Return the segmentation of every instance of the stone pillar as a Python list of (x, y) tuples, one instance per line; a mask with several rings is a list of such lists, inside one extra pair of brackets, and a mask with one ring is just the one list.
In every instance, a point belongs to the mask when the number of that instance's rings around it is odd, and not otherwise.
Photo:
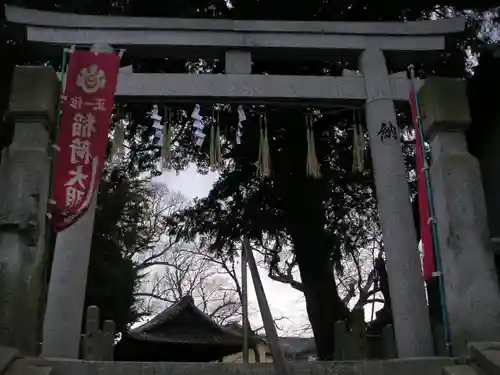
[(14, 127), (12, 143), (3, 153), (0, 170), (0, 345), (11, 345), (28, 354), (36, 354), (40, 306), (43, 288), (42, 280), (46, 239), (45, 225), (50, 173), (50, 161), (48, 153), (50, 142), (50, 132), (54, 126), (60, 85), (55, 71), (48, 67), (19, 66), (15, 68), (9, 107), (10, 120)]
[(252, 59), (251, 52), (247, 51), (233, 50), (228, 50), (225, 55), (225, 74), (251, 74), (252, 66)]
[(382, 50), (370, 49), (363, 52), (360, 59), (360, 68), (364, 75), (367, 95), (366, 118), (370, 142), (377, 198), (386, 257), (397, 350), (399, 357), (412, 357), (433, 355), (433, 347), (429, 316), (427, 308), (422, 271), (409, 195), (408, 179), (401, 150), (400, 135), (397, 123), (388, 72)]
[(452, 349), (455, 356), (464, 354), (467, 341), (500, 341), (500, 296), (489, 236), (484, 194), (478, 160), (468, 152), (464, 131), (471, 124), (466, 93), (465, 81), (456, 79), (429, 77), (419, 93), (423, 126), (432, 148), (432, 164), (430, 169), (438, 233), (450, 328)]
[[(90, 257), (96, 205), (97, 201), (97, 193), (95, 193), (91, 203), (87, 210), (78, 221), (68, 228), (58, 234), (55, 247), (45, 315), (43, 327), (43, 334), (42, 357), (79, 358), (80, 339), (86, 289), (88, 268)], [(91, 50), (95, 52), (102, 52), (106, 53), (114, 51), (110, 45), (94, 45)]]
[(87, 280), (87, 276), (94, 223), (97, 194), (95, 194), (87, 212), (72, 226), (61, 232), (57, 236), (51, 275), (44, 322), (43, 327), (43, 336), (42, 357), (79, 358), (80, 339)]

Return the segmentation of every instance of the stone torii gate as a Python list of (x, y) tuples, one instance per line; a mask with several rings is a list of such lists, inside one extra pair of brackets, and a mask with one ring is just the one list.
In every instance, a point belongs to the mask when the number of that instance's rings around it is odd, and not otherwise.
[[(167, 101), (271, 103), (278, 101), (288, 103), (307, 102), (313, 104), (348, 104), (365, 106), (379, 208), (389, 275), (397, 350), (400, 357), (428, 356), (433, 354), (431, 332), (407, 182), (407, 176), (400, 148), (399, 135), (384, 141), (377, 135), (383, 123), (397, 124), (394, 103), (408, 101), (409, 84), (405, 73), (388, 74), (386, 60), (408, 63), (436, 57), (445, 49), (446, 35), (464, 32), (464, 19), (412, 22), (332, 22), (254, 21), (112, 17), (68, 14), (40, 11), (6, 6), (6, 17), (9, 22), (24, 25), (27, 39), (40, 54), (60, 53), (62, 47), (73, 45), (80, 47), (107, 44), (140, 57), (225, 57), (225, 74), (157, 74), (120, 72), (116, 96), (118, 101)], [(58, 235), (44, 327), (44, 355), (56, 357), (77, 358), (90, 243), (77, 241), (92, 236), (93, 214), (91, 209), (77, 224)], [(252, 59), (291, 59), (295, 57), (314, 59), (358, 58), (360, 72), (345, 72), (341, 77), (323, 76), (280, 76), (252, 74)], [(18, 129), (22, 117), (27, 110), (37, 112), (49, 110), (38, 106), (37, 98), (18, 91), (29, 86), (29, 79), (37, 84), (37, 96), (45, 94), (54, 99), (55, 74), (51, 75), (46, 68), (18, 67), (15, 74), (10, 111)], [(53, 126), (53, 117), (33, 125), (33, 132), (47, 141), (47, 132), (43, 125)], [(11, 259), (12, 246), (0, 241), (0, 258)], [(20, 235), (13, 234), (10, 242), (21, 245)], [(48, 172), (48, 164), (41, 161), (36, 167)], [(14, 142), (10, 150), (26, 147)], [(48, 197), (40, 194), (41, 208)], [(37, 252), (44, 252), (43, 245), (38, 245)], [(24, 184), (23, 176), (19, 176), (18, 184)], [(417, 90), (424, 82), (417, 81)], [(29, 99), (33, 103), (21, 103)]]

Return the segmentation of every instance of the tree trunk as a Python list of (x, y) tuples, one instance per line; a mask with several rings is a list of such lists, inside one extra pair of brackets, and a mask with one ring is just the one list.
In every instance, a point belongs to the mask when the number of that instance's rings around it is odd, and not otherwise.
[(333, 271), (333, 264), (331, 260), (329, 249), (325, 249), (319, 240), (323, 237), (320, 233), (316, 237), (303, 232), (292, 235), (294, 242), (296, 254), (305, 296), (308, 315), (314, 335), (318, 359), (323, 360), (333, 360), (334, 348), (334, 323), (338, 320), (345, 320), (348, 315), (348, 310), (339, 297), (335, 282)]
[[(334, 352), (334, 322), (348, 317), (348, 310), (339, 297), (334, 277), (333, 253), (337, 245), (333, 233), (325, 232), (326, 218), (325, 201), (331, 189), (330, 181), (325, 178), (316, 179), (306, 176), (307, 144), (304, 140), (305, 129), (303, 108), (290, 109), (285, 111), (269, 112), (268, 123), (287, 123), (286, 132), (280, 136), (285, 137), (284, 144), (291, 145), (282, 151), (275, 147), (271, 147), (271, 163), (273, 167), (273, 179), (284, 216), (284, 226), (292, 239), (297, 262), (300, 271), (303, 290), (308, 314), (315, 340), (317, 355), (320, 360), (332, 360)], [(316, 155), (321, 166), (329, 154), (327, 142), (322, 137), (316, 137)], [(337, 205), (343, 204), (343, 193), (335, 197)]]

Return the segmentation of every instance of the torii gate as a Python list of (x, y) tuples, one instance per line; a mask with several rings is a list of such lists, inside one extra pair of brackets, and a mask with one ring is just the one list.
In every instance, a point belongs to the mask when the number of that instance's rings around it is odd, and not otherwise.
[[(434, 354), (417, 243), (408, 191), (407, 176), (400, 147), (399, 134), (383, 141), (378, 134), (383, 123), (397, 124), (394, 102), (408, 102), (409, 84), (405, 73), (389, 75), (385, 59), (407, 63), (437, 57), (445, 47), (446, 35), (463, 32), (466, 23), (462, 18), (434, 21), (404, 22), (326, 22), (254, 21), (90, 16), (39, 11), (7, 6), (6, 17), (9, 22), (25, 25), (26, 37), (42, 54), (50, 54), (68, 45), (85, 46), (108, 43), (117, 49), (126, 49), (128, 53), (145, 57), (159, 57), (176, 56), (201, 58), (210, 56), (225, 57), (225, 74), (140, 74), (125, 72), (120, 73), (116, 95), (118, 101), (224, 101), (254, 103), (292, 102), (364, 104), (370, 141), (378, 202), (389, 275), (397, 350), (400, 357), (428, 356)], [(78, 263), (82, 253), (90, 253), (90, 242), (83, 248), (78, 239), (91, 237), (93, 220), (82, 220), (59, 235), (55, 256), (59, 266), (52, 269), (52, 278), (58, 285), (51, 281), (44, 331), (44, 342), (59, 343), (45, 355), (76, 358), (84, 296), (87, 264)], [(297, 56), (315, 59), (352, 57), (358, 59), (360, 72), (345, 71), (342, 77), (253, 75), (251, 71), (252, 55), (259, 58), (290, 59)], [(85, 274), (84, 280), (74, 280), (76, 267)]]

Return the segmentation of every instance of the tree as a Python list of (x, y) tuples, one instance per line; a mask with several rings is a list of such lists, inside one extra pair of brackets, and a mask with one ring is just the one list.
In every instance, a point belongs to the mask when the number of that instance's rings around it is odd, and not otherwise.
[(148, 230), (147, 247), (133, 253), (131, 257), (135, 263), (135, 267), (143, 276), (140, 289), (134, 295), (142, 298), (144, 313), (148, 315), (158, 310), (159, 306), (158, 302), (164, 302), (160, 305), (172, 304), (178, 301), (186, 295), (191, 295), (198, 304), (199, 308), (222, 325), (233, 319), (241, 307), (241, 300), (238, 295), (239, 283), (232, 259), (216, 259), (205, 253), (197, 246), (196, 242), (188, 243), (179, 242), (172, 236), (166, 235), (167, 218), (187, 206), (186, 200), (180, 193), (174, 193), (164, 186), (156, 186), (151, 191), (151, 203), (149, 211), (149, 217), (144, 219)]
[[(378, 277), (377, 272), (374, 266), (376, 258), (382, 258), (383, 254), (383, 248), (381, 232), (377, 220), (373, 220), (365, 225), (359, 224), (359, 227), (354, 227), (352, 249), (346, 253), (349, 257), (343, 257), (340, 269), (336, 269), (337, 288), (344, 304), (347, 305), (351, 304), (353, 298), (359, 295), (358, 300), (355, 305), (357, 308), (374, 301), (367, 299), (381, 291), (380, 287), (373, 287), (377, 283)], [(272, 280), (290, 285), (294, 289), (303, 292), (303, 285), (301, 281), (297, 280), (297, 265), (296, 256), (293, 251), (283, 251), (279, 253), (265, 244), (263, 244), (264, 256), (269, 257), (265, 261), (269, 271), (268, 275)], [(288, 247), (292, 246), (289, 242)], [(369, 216), (376, 213), (370, 213)]]
[[(192, 296), (199, 308), (219, 324), (224, 325), (241, 320), (241, 302), (233, 278), (237, 280), (233, 262), (227, 267), (220, 267), (219, 261), (205, 256), (191, 244), (174, 244), (162, 258), (162, 266), (150, 271), (150, 279), (143, 284), (140, 292), (136, 293), (136, 297), (146, 297), (146, 312), (159, 312), (164, 306), (173, 304), (188, 294)], [(158, 301), (163, 302), (158, 305)]]
[[(141, 316), (149, 316), (153, 313), (157, 313), (162, 306), (175, 303), (188, 294), (193, 296), (202, 310), (221, 324), (225, 324), (235, 319), (241, 307), (240, 296), (240, 286), (233, 259), (219, 259), (202, 252), (194, 243), (182, 243), (165, 234), (167, 218), (187, 205), (185, 198), (181, 194), (172, 192), (163, 186), (144, 187), (146, 181), (140, 182), (144, 189), (136, 197), (142, 202), (140, 206), (143, 211), (140, 215), (141, 230), (132, 237), (138, 240), (131, 246), (129, 245), (123, 255), (124, 261), (131, 265), (139, 280), (131, 294)], [(102, 196), (104, 201), (117, 203), (116, 190), (114, 186), (114, 199)], [(128, 186), (128, 198), (133, 200), (134, 186)], [(117, 212), (116, 208), (107, 207), (112, 212)], [(101, 265), (102, 261), (96, 261), (96, 265)], [(105, 272), (98, 272), (101, 276)], [(126, 224), (125, 228), (132, 227)]]
[[(367, 228), (363, 233), (359, 232), (357, 248), (341, 260), (342, 266), (340, 270), (335, 270), (336, 285), (343, 303), (351, 309), (364, 307), (368, 304), (373, 304), (372, 320), (371, 326), (380, 327), (379, 319), (384, 321), (384, 325), (387, 324), (387, 313), (390, 317), (390, 297), (388, 297), (388, 284), (383, 280), (386, 273), (381, 234), (378, 224), (375, 220), (371, 228)], [(268, 267), (269, 272), (268, 276), (275, 281), (287, 284), (299, 291), (303, 292), (303, 285), (298, 277), (296, 257), (292, 251), (285, 251), (278, 255), (268, 248), (264, 250), (264, 254), (271, 254), (275, 259), (265, 261), (263, 267)], [(377, 315), (377, 319), (374, 320), (375, 303), (384, 305)], [(302, 333), (309, 332), (312, 326), (308, 324), (298, 330)]]
[(156, 187), (152, 189), (150, 212), (149, 218), (145, 219), (151, 232), (157, 235), (151, 235), (147, 249), (133, 253), (132, 258), (135, 268), (141, 275), (141, 281), (140, 288), (134, 292), (134, 298), (142, 300), (137, 302), (143, 314), (148, 315), (159, 312), (162, 307), (175, 303), (187, 295), (191, 295), (200, 309), (206, 313), (221, 325), (233, 323), (241, 321), (241, 310), (243, 295), (240, 279), (236, 267), (235, 258), (229, 255), (215, 256), (201, 248), (199, 243), (195, 241), (188, 243), (177, 241), (175, 237), (164, 234), (168, 218), (189, 205), (180, 193), (173, 193), (165, 187)]
[(138, 287), (140, 279), (139, 271), (133, 261), (132, 256), (149, 248), (155, 240), (154, 233), (158, 228), (153, 229), (147, 225), (150, 214), (150, 203), (152, 199), (152, 194), (147, 182), (139, 179), (130, 178), (119, 169), (109, 168), (100, 184), (91, 251), (87, 283), (85, 306), (95, 305), (100, 308), (102, 320), (109, 319), (114, 320), (118, 332), (123, 332), (128, 326), (139, 318), (140, 314), (134, 307), (136, 303), (134, 292)]
[[(153, 240), (147, 250), (135, 253), (132, 257), (136, 269), (141, 275), (141, 285), (134, 293), (141, 315), (148, 316), (160, 312), (163, 308), (176, 302), (186, 295), (191, 295), (199, 308), (221, 325), (241, 322), (242, 318), (241, 313), (243, 294), (235, 257), (225, 254), (221, 256), (215, 256), (201, 248), (198, 242), (185, 243), (177, 241), (174, 236), (163, 235), (159, 238), (152, 235)], [(165, 187), (156, 187), (152, 189), (150, 213), (147, 226), (155, 233), (164, 233), (166, 219), (188, 205), (184, 197), (177, 193), (173, 193)], [(265, 328), (261, 326), (250, 330), (254, 333)], [(275, 319), (276, 323), (286, 317), (280, 316)]]

